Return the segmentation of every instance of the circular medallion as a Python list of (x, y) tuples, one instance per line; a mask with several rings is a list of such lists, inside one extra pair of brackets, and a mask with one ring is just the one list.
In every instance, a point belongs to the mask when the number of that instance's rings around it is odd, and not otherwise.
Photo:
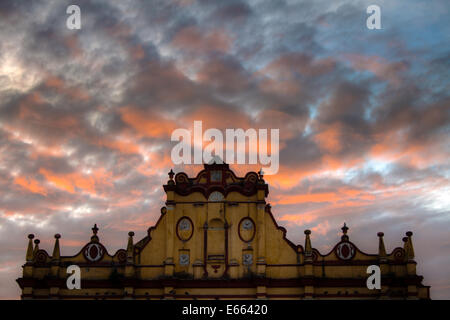
[(127, 254), (125, 250), (122, 249), (118, 251), (117, 256), (118, 259), (120, 263), (125, 263), (127, 258)]
[(353, 258), (355, 254), (355, 247), (351, 244), (347, 242), (341, 242), (336, 248), (336, 254), (340, 259), (345, 260), (349, 260)]
[(41, 264), (45, 263), (47, 259), (47, 255), (46, 254), (43, 250), (39, 250), (36, 254), (35, 259), (37, 263)]
[(177, 235), (179, 239), (183, 241), (187, 241), (192, 237), (193, 233), (193, 224), (190, 218), (186, 217), (183, 217), (178, 220), (176, 230)]
[(393, 255), (394, 259), (399, 262), (403, 260), (405, 256), (405, 252), (404, 249), (399, 247), (399, 248), (394, 249), (391, 255)]
[(246, 242), (250, 242), (254, 237), (255, 233), (255, 226), (254, 222), (251, 218), (247, 217), (241, 220), (238, 227), (239, 235), (242, 241)]
[(92, 262), (95, 262), (100, 260), (103, 256), (105, 251), (102, 245), (101, 245), (97, 243), (90, 243), (92, 244), (88, 244), (84, 251), (84, 255), (86, 259)]

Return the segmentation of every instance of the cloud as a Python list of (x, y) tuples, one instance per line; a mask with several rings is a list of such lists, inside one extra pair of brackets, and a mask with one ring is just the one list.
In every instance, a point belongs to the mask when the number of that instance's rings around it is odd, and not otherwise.
[(30, 192), (40, 194), (46, 196), (47, 192), (45, 188), (39, 184), (39, 182), (31, 178), (23, 177), (17, 177), (14, 179), (14, 183), (20, 186), (24, 189), (30, 191)]
[(222, 52), (226, 53), (231, 49), (232, 43), (231, 39), (224, 31), (220, 30), (213, 30), (206, 32), (200, 29), (195, 26), (190, 26), (182, 29), (175, 35), (172, 41), (172, 45), (177, 48), (181, 50), (189, 51), (195, 53), (203, 53), (213, 51)]

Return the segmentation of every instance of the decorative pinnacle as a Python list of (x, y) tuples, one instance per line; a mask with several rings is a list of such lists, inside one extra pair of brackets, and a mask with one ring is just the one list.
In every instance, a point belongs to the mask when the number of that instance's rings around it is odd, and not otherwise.
[(168, 173), (170, 180), (173, 180), (174, 174), (173, 170), (171, 169), (169, 173)]
[(382, 262), (386, 262), (386, 251), (383, 238), (384, 234), (383, 232), (378, 232), (377, 235), (379, 238), (379, 248), (378, 253), (379, 257)]
[(35, 239), (34, 241), (35, 245), (33, 252), (33, 255), (35, 255), (39, 249), (39, 245), (40, 241), (39, 239)]
[(28, 236), (29, 242), (28, 240), (28, 245), (26, 255), (26, 259), (27, 263), (28, 263), (32, 262), (33, 258), (33, 244), (32, 239), (34, 238), (34, 234), (29, 234)]
[(94, 227), (92, 228), (93, 234), (91, 237), (91, 241), (94, 242), (99, 242), (99, 236), (98, 238), (97, 233), (99, 229), (97, 226), (97, 224), (94, 224)]
[(305, 237), (305, 254), (308, 259), (308, 261), (313, 261), (311, 260), (312, 254), (312, 247), (310, 238), (311, 230), (308, 229), (304, 231)]
[(414, 249), (412, 241), (412, 238), (411, 238), (413, 234), (411, 231), (407, 231), (409, 232), (406, 232), (407, 240), (407, 257), (408, 261), (413, 261), (415, 255), (414, 253)]
[(56, 234), (54, 235), (55, 239), (55, 242), (52, 256), (52, 260), (53, 262), (57, 262), (60, 258), (60, 253), (59, 240), (61, 237), (61, 235), (60, 234)]
[(262, 179), (263, 179), (264, 173), (263, 169), (261, 168), (258, 174), (259, 174), (259, 178)]
[(127, 263), (132, 263), (133, 261), (133, 247), (134, 249), (133, 240), (134, 233), (135, 232), (131, 231), (127, 234), (129, 235), (127, 247)]
[(341, 240), (344, 241), (349, 241), (349, 236), (348, 238), (347, 232), (349, 229), (344, 221), (344, 224), (342, 228), (341, 229), (343, 233), (342, 237), (341, 235)]
[(344, 224), (342, 228), (340, 229), (343, 231), (344, 235), (346, 235), (349, 228), (347, 227), (345, 221)]

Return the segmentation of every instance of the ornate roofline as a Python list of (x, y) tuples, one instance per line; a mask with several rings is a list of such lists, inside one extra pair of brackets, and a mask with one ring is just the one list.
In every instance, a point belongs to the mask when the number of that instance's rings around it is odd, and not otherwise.
[[(224, 194), (225, 196), (231, 192), (237, 192), (245, 196), (250, 196), (256, 194), (258, 190), (264, 190), (266, 198), (269, 192), (268, 187), (260, 175), (253, 171), (249, 172), (243, 177), (239, 177), (230, 169), (228, 164), (224, 163), (220, 164), (214, 163), (212, 164), (204, 164), (204, 169), (199, 172), (194, 178), (190, 178), (185, 172), (180, 172), (175, 175), (175, 179), (173, 179), (173, 171), (169, 174), (170, 178), (169, 183), (163, 186), (166, 192), (173, 191), (179, 195), (186, 196), (195, 192), (203, 194), (207, 199), (213, 191), (218, 191)], [(215, 177), (218, 180), (212, 180), (212, 172), (216, 171), (221, 172), (220, 176)], [(231, 179), (232, 182), (226, 182)]]

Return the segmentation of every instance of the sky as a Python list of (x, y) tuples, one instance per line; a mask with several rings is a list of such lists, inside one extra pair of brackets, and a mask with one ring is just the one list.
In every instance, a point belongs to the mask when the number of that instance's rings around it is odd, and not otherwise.
[[(280, 168), (277, 174), (264, 177), (269, 186), (268, 201), (279, 224), (287, 229), (287, 237), (296, 244), (304, 244), (304, 229), (312, 229), (312, 245), (325, 254), (339, 241), (343, 222), (348, 224), (350, 240), (365, 252), (378, 253), (377, 231), (384, 232), (387, 251), (401, 246), (406, 231), (412, 231), (418, 272), (431, 287), (431, 298), (450, 299), (450, 92), (449, 88), (450, 48), (449, 3), (444, 0), (418, 1), (346, 0), (282, 1), (239, 0), (63, 1), (25, 1), (1, 0), (0, 10), (0, 299), (19, 299), (20, 291), (15, 279), (21, 276), (29, 232), (41, 240), (40, 247), (52, 253), (55, 232), (61, 234), (62, 255), (74, 255), (89, 241), (93, 224), (98, 223), (100, 239), (110, 253), (126, 247), (128, 231), (134, 230), (136, 242), (146, 235), (146, 229), (156, 223), (165, 200), (162, 185), (167, 182), (169, 169), (194, 175), (202, 169), (201, 165), (174, 165), (171, 160), (171, 133), (177, 128), (192, 128), (195, 120), (202, 120), (204, 128), (280, 129)], [(381, 7), (381, 30), (368, 30), (366, 8), (373, 3)], [(81, 7), (81, 30), (68, 30), (66, 9), (71, 3)], [(232, 165), (233, 169), (241, 176), (253, 167)]]

